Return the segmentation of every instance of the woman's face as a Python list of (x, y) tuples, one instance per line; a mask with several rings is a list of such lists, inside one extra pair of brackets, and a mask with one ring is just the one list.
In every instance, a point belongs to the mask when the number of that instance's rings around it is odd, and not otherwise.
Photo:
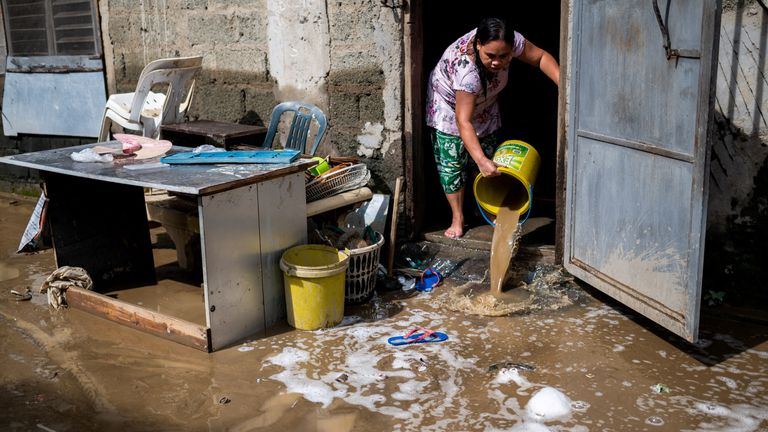
[(483, 44), (478, 43), (478, 50), (482, 64), (491, 72), (496, 72), (502, 70), (510, 63), (512, 56), (512, 48), (509, 44), (502, 40), (494, 40), (483, 45)]

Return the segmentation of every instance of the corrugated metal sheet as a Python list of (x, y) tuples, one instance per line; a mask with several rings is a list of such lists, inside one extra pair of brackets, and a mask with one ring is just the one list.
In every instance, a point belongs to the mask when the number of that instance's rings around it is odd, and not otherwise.
[(103, 71), (95, 72), (60, 73), (6, 73), (3, 101), (3, 127), (5, 136), (15, 136), (20, 133), (46, 135), (56, 135), (86, 137), (98, 137), (106, 100), (106, 94)]

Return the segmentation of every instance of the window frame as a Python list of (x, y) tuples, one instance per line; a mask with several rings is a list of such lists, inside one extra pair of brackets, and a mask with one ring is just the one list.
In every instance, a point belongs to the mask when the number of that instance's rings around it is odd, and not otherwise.
[[(35, 59), (45, 61), (52, 58), (72, 59), (72, 61), (63, 63), (72, 63), (75, 69), (81, 68), (84, 59), (100, 59), (103, 51), (98, 13), (98, 2), (94, 0), (42, 0), (45, 11), (45, 29), (47, 41), (47, 50), (45, 54), (37, 55), (22, 52), (18, 53), (14, 51), (13, 36), (10, 23), (11, 17), (8, 12), (9, 6), (7, 1), (2, 1), (2, 10), (5, 42), (8, 59), (8, 66), (10, 71), (13, 59), (27, 59), (22, 63), (36, 63)], [(85, 54), (61, 54), (59, 48), (60, 40), (56, 39), (57, 28), (54, 19), (53, 10), (54, 6), (78, 3), (90, 3), (90, 19), (94, 52)], [(57, 61), (56, 69), (61, 69), (62, 61)]]

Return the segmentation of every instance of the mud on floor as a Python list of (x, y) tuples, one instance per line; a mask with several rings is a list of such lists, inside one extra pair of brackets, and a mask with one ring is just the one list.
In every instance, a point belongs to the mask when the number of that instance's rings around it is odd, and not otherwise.
[[(457, 312), (438, 302), (441, 295), (468, 282), (481, 282), (483, 274), (474, 270), (483, 260), (474, 255), (444, 266), (449, 281), (430, 292), (394, 291), (378, 295), (366, 304), (347, 307), (342, 325), (321, 331), (296, 331), (284, 325), (271, 329), (268, 337), (246, 341), (215, 353), (207, 354), (73, 310), (51, 311), (37, 292), (30, 301), (18, 302), (7, 293), (12, 289), (38, 286), (54, 268), (52, 252), (23, 256), (13, 254), (25, 217), (0, 199), (0, 259), (10, 276), (0, 282), (0, 400), (5, 408), (0, 413), (0, 429), (14, 431), (159, 431), (445, 431), (655, 431), (668, 430), (759, 431), (768, 428), (768, 328), (723, 320), (703, 320), (700, 343), (690, 346), (610, 300), (577, 289), (562, 279), (569, 305), (552, 311), (545, 300), (529, 312), (493, 317)], [(387, 341), (418, 326), (446, 333), (447, 341), (393, 347)], [(536, 279), (520, 274), (529, 290)], [(156, 243), (158, 254), (169, 250)]]

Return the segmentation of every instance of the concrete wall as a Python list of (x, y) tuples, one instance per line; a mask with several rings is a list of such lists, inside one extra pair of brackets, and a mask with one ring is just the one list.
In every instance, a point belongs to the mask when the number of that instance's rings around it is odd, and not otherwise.
[(328, 116), (329, 127), (326, 138), (317, 151), (319, 155), (360, 155), (374, 172), (374, 177), (380, 187), (391, 188), (397, 175), (402, 174), (402, 10), (385, 7), (378, 1), (362, 0), (348, 1), (306, 0), (291, 2), (273, 0), (99, 0), (110, 93), (132, 91), (143, 65), (157, 58), (173, 56), (202, 55), (204, 59), (202, 75), (198, 80), (190, 117), (268, 125), (271, 110), (275, 104), (287, 100), (304, 100), (318, 105)]
[(768, 301), (768, 292), (765, 288), (765, 280), (768, 275), (768, 247), (768, 131), (768, 83), (766, 79), (768, 50), (768, 12), (755, 0), (725, 0), (720, 31), (720, 44), (716, 94), (715, 135), (712, 143), (710, 189), (704, 276), (704, 298), (714, 292), (726, 292), (726, 302), (739, 306), (755, 307)]
[(744, 211), (756, 197), (755, 193), (758, 186), (755, 182), (760, 170), (767, 170), (768, 146), (768, 82), (766, 78), (766, 56), (768, 52), (768, 14), (754, 1), (726, 2), (721, 22), (719, 60), (717, 71), (716, 110), (716, 135), (712, 147), (712, 153), (709, 213), (709, 227), (724, 230), (728, 220)]

